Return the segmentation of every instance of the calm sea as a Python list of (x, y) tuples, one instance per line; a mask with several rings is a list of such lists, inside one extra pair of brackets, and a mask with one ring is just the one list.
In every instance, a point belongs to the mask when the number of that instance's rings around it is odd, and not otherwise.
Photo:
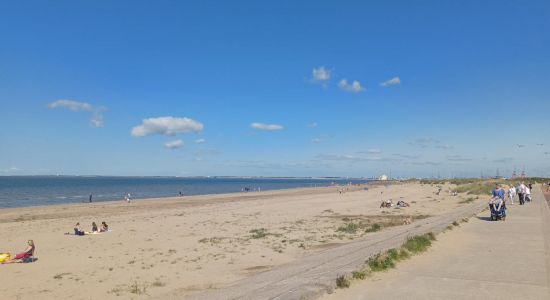
[(93, 202), (123, 200), (126, 193), (130, 193), (133, 199), (177, 196), (181, 192), (185, 195), (213, 194), (239, 192), (244, 188), (267, 190), (283, 189), (301, 187), (328, 186), (332, 184), (361, 183), (369, 182), (368, 180), (332, 179), (309, 179), (294, 178), (290, 179), (268, 178), (189, 178), (167, 177), (106, 177), (100, 176), (96, 177), (74, 176), (0, 176), (0, 208), (20, 207), (72, 203), (88, 202), (91, 193), (93, 197)]

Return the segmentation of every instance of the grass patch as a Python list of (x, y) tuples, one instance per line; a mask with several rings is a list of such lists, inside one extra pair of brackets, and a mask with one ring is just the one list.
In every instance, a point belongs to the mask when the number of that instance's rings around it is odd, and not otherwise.
[(459, 223), (456, 221), (455, 220), (452, 224), (452, 225), (457, 226), (459, 226)]
[(366, 229), (365, 232), (375, 232), (380, 230), (381, 229), (381, 225), (377, 223), (376, 223), (371, 226), (371, 227)]
[(140, 286), (137, 281), (133, 281), (135, 282), (129, 286), (128, 291), (133, 294), (139, 295), (144, 294), (146, 294), (147, 286), (144, 284)]
[(54, 279), (61, 279), (64, 278), (62, 277), (66, 275), (70, 275), (73, 273), (69, 273), (67, 272), (65, 273), (60, 273), (53, 276)]
[(359, 227), (359, 225), (355, 223), (348, 223), (344, 225), (339, 227), (336, 231), (343, 232), (350, 234), (356, 233)]
[(350, 284), (350, 282), (348, 278), (344, 275), (338, 275), (336, 279), (336, 284), (337, 288), (349, 288)]
[(364, 271), (353, 271), (352, 273), (352, 277), (353, 279), (357, 279), (364, 280), (366, 277), (366, 272)]
[(408, 239), (403, 246), (403, 248), (410, 252), (414, 254), (426, 251), (429, 246), (431, 246), (431, 242), (435, 240), (435, 237), (433, 233), (430, 233), (422, 235), (413, 237)]
[(386, 253), (384, 254), (379, 254), (375, 256), (370, 258), (367, 262), (368, 265), (371, 271), (375, 272), (384, 271), (390, 268), (391, 268), (395, 267), (395, 263), (393, 259)]
[(251, 238), (255, 239), (259, 239), (264, 238), (268, 235), (267, 229), (263, 228), (258, 228), (260, 229), (254, 229), (249, 231), (249, 233), (253, 233), (252, 234)]

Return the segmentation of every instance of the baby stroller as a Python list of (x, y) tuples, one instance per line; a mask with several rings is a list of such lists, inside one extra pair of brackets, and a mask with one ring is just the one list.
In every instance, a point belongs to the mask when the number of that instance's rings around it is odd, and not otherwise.
[(496, 209), (495, 206), (498, 207), (498, 205), (490, 204), (489, 206), (491, 214), (491, 220), (493, 221), (500, 220), (505, 221), (506, 215), (506, 206), (505, 202), (503, 202), (499, 210)]

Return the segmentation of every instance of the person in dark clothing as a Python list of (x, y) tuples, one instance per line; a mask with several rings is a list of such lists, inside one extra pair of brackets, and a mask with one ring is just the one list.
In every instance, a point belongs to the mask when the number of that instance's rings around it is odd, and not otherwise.
[(91, 193), (89, 197), (89, 202), (92, 203), (92, 199), (93, 195)]

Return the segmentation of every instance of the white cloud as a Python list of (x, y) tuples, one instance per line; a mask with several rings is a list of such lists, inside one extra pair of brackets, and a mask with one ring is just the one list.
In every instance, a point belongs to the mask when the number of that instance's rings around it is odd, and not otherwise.
[(311, 141), (312, 143), (317, 144), (324, 142), (324, 139), (320, 138), (316, 137), (318, 138), (313, 138)]
[(91, 125), (95, 127), (103, 127), (103, 117), (102, 113), (107, 109), (103, 106), (95, 107), (88, 103), (64, 99), (60, 99), (48, 104), (49, 109), (64, 108), (74, 112), (82, 112), (80, 111), (89, 112), (92, 114), (90, 120)]
[(383, 87), (389, 87), (393, 86), (398, 85), (402, 82), (401, 81), (399, 77), (394, 77), (386, 81), (381, 83), (380, 85)]
[(206, 142), (206, 140), (201, 138), (202, 139), (199, 139), (195, 140), (195, 143), (198, 144), (202, 144)]
[(144, 119), (142, 124), (134, 127), (131, 132), (132, 135), (136, 137), (141, 137), (156, 134), (168, 136), (172, 136), (181, 133), (185, 133), (196, 132), (201, 131), (204, 127), (202, 123), (196, 121), (186, 117), (180, 118), (169, 116), (165, 117), (150, 118)]
[(338, 85), (340, 88), (341, 89), (348, 92), (357, 93), (365, 90), (358, 81), (354, 80), (351, 84), (348, 83), (346, 79), (342, 79), (338, 84)]
[(255, 122), (253, 123), (251, 123), (250, 126), (251, 128), (260, 130), (273, 131), (280, 130), (284, 129), (284, 127), (280, 125), (276, 124), (267, 124)]
[(366, 153), (371, 154), (380, 154), (382, 151), (379, 149), (370, 149), (366, 151), (368, 152)]
[(312, 80), (316, 82), (324, 82), (329, 80), (331, 76), (331, 71), (324, 68), (326, 67), (322, 66), (318, 68), (313, 68), (312, 75)]
[(66, 108), (72, 111), (86, 111), (91, 112), (92, 110), (92, 105), (88, 104), (89, 103), (75, 101), (71, 100), (62, 99), (53, 102), (49, 104), (48, 105), (49, 108)]
[(311, 122), (313, 123), (309, 123), (308, 126), (310, 128), (315, 128), (319, 125), (315, 122)]
[(184, 144), (182, 140), (173, 140), (175, 141), (171, 141), (167, 142), (164, 144), (165, 148), (172, 150), (177, 149), (183, 147)]

